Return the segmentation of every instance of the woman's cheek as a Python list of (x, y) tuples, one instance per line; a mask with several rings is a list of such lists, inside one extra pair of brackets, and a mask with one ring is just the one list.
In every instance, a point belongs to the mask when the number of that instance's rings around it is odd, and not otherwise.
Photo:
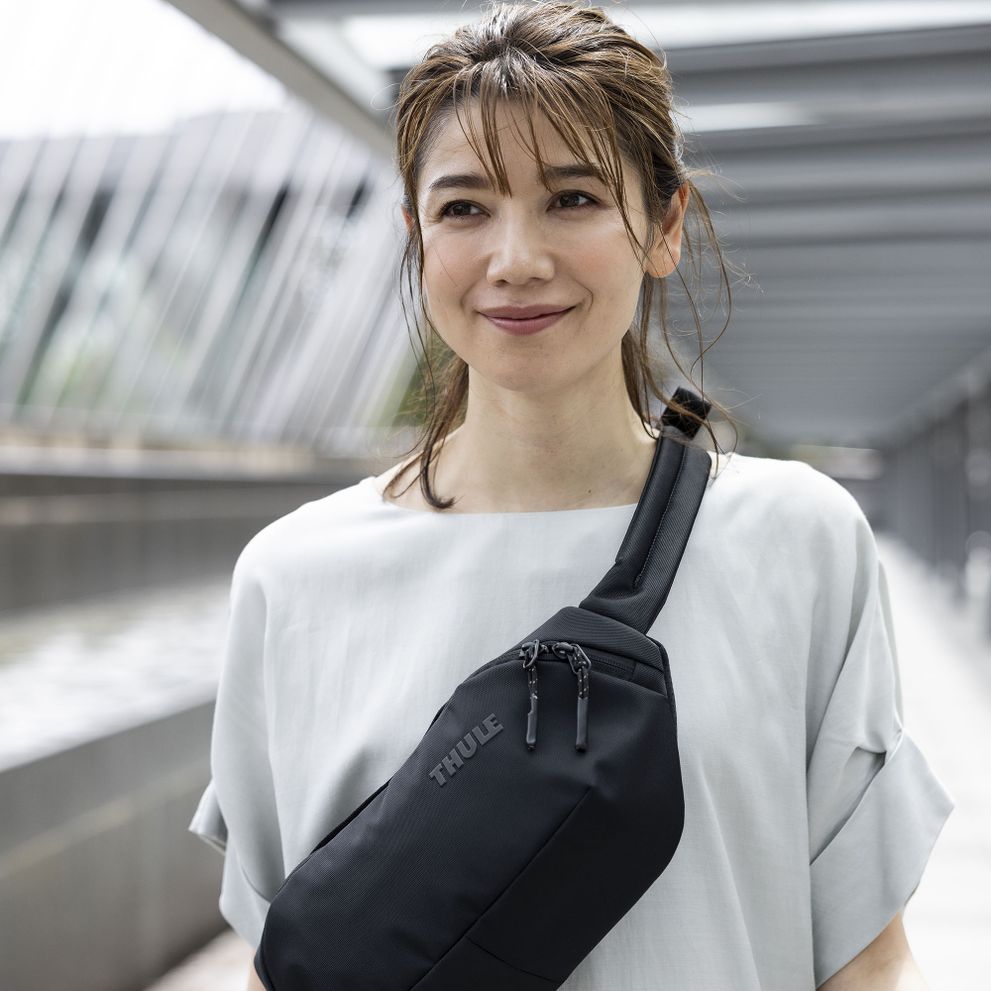
[(424, 245), (426, 264), (430, 273), (430, 278), (438, 295), (454, 295), (466, 289), (470, 274), (472, 253), (470, 247), (464, 240), (438, 238), (433, 244)]
[(578, 259), (578, 263), (583, 271), (599, 274), (616, 274), (619, 270), (635, 261), (624, 229), (617, 230), (610, 225), (604, 229), (586, 231), (584, 237), (575, 244), (572, 257)]
[(461, 340), (463, 336), (462, 324), (465, 318), (459, 313), (456, 303), (457, 295), (443, 284), (450, 284), (449, 273), (445, 272), (442, 266), (427, 265), (424, 271), (423, 302), (425, 315), (445, 344), (459, 354), (463, 347)]

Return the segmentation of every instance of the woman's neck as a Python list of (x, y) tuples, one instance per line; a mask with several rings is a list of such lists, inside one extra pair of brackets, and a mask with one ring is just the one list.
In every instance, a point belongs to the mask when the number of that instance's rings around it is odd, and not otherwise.
[(522, 512), (562, 510), (634, 504), (638, 501), (652, 462), (657, 434), (648, 432), (630, 405), (620, 418), (596, 422), (588, 415), (559, 426), (541, 422), (539, 429), (530, 429), (516, 421), (489, 418), (483, 423), (467, 415), (464, 423), (448, 435), (431, 466), (433, 488), (442, 498), (453, 497), (457, 500), (449, 512)]

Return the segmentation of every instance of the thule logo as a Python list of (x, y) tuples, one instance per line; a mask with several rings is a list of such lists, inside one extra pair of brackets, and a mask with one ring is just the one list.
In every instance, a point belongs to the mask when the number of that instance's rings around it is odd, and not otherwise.
[(483, 746), (504, 729), (493, 712), (485, 718), (480, 726), (473, 727), (428, 775), (441, 786), (463, 766), (464, 762), (474, 756), (479, 747)]

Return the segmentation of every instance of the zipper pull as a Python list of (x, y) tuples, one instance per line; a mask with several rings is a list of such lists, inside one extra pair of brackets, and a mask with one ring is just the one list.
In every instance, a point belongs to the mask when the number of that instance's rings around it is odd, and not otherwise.
[(587, 735), (589, 688), (589, 681), (588, 672), (591, 666), (590, 660), (583, 650), (580, 645), (574, 644), (574, 650), (569, 657), (569, 662), (578, 680), (577, 715), (577, 724), (575, 750), (581, 752), (587, 751)]
[[(523, 668), (527, 671), (530, 707), (527, 718), (526, 741), (527, 748), (531, 751), (535, 749), (536, 743), (538, 700), (537, 657), (541, 648), (539, 640), (534, 640), (524, 644), (520, 651), (520, 656), (523, 660)], [(532, 653), (527, 649), (532, 647)]]

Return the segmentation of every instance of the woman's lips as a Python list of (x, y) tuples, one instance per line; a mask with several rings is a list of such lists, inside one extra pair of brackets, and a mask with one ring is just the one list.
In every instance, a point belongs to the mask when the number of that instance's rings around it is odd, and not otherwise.
[(551, 325), (575, 308), (573, 307), (564, 310), (535, 317), (523, 319), (515, 319), (490, 316), (483, 314), (488, 320), (501, 329), (515, 335), (525, 335), (537, 332)]

